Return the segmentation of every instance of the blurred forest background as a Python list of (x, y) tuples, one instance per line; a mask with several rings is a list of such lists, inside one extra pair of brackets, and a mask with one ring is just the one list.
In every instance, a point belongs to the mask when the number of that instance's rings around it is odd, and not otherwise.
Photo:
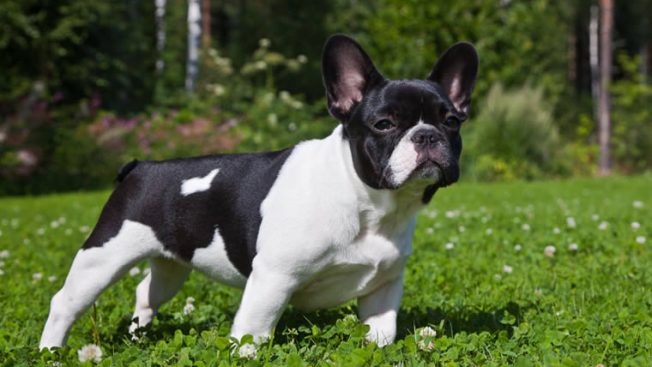
[[(464, 125), (463, 180), (503, 180), (551, 178), (598, 174), (598, 62), (599, 4), (597, 0), (478, 0), (456, 1), (432, 0), (239, 0), (1, 0), (0, 5), (0, 194), (19, 194), (109, 187), (119, 166), (132, 158), (155, 159), (213, 153), (279, 149), (304, 139), (325, 136), (337, 123), (327, 114), (320, 70), (320, 53), (326, 37), (335, 32), (353, 35), (365, 48), (387, 78), (425, 78), (439, 54), (458, 40), (472, 41), (478, 49), (481, 60), (471, 121)], [(614, 3), (609, 66), (611, 168), (618, 174), (633, 174), (652, 170), (652, 23), (652, 0), (633, 0)]]

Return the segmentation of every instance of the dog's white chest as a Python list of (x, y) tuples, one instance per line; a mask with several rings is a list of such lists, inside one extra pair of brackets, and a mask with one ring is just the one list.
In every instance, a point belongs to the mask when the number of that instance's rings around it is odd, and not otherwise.
[(291, 299), (291, 303), (302, 310), (312, 310), (333, 307), (352, 299), (369, 293), (391, 280), (400, 277), (406, 261), (411, 251), (411, 241), (407, 238), (395, 239), (391, 240), (382, 235), (375, 233), (365, 233), (349, 245), (335, 249), (329, 262), (298, 290)]

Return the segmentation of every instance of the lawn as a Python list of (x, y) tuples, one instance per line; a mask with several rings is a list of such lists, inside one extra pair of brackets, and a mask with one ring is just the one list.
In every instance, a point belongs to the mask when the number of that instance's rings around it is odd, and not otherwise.
[[(51, 353), (37, 351), (38, 339), (47, 314), (50, 298), (62, 284), (73, 257), (94, 224), (108, 192), (69, 194), (29, 198), (2, 198), (0, 206), (0, 366), (79, 365), (78, 350), (86, 344), (99, 343), (103, 353), (100, 366), (158, 366), (277, 365), (281, 366), (360, 365), (429, 366), (433, 365), (536, 366), (652, 365), (652, 175), (628, 178), (589, 179), (555, 182), (480, 184), (463, 183), (440, 191), (418, 219), (413, 255), (407, 267), (403, 302), (399, 318), (399, 336), (394, 344), (382, 349), (364, 342), (365, 327), (357, 322), (355, 303), (316, 313), (304, 314), (290, 308), (285, 313), (271, 342), (259, 347), (253, 359), (241, 358), (227, 335), (242, 292), (219, 285), (194, 272), (178, 296), (164, 306), (145, 336), (138, 341), (131, 341), (127, 332), (137, 282), (143, 277), (148, 264), (142, 264), (100, 297), (94, 310), (90, 310), (73, 326), (67, 348)], [(436, 330), (436, 336), (421, 335), (425, 326)], [(186, 307), (189, 297), (194, 298), (193, 307)]]

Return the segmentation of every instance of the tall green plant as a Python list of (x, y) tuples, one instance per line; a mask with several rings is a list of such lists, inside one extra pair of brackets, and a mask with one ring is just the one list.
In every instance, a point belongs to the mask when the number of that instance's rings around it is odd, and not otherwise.
[(652, 86), (639, 71), (640, 57), (629, 57), (622, 53), (618, 59), (621, 68), (625, 75), (623, 79), (614, 82), (612, 86), (613, 116), (613, 122), (612, 143), (614, 159), (620, 168), (629, 172), (637, 172), (652, 169)]
[(468, 123), (463, 132), (465, 147), (462, 155), (463, 159), (462, 166), (467, 175), (480, 180), (529, 179), (537, 178), (545, 174), (553, 174), (560, 169), (555, 160), (563, 149), (559, 137), (559, 133), (553, 122), (550, 104), (544, 97), (541, 88), (534, 88), (526, 86), (511, 90), (506, 90), (498, 84), (492, 87), (482, 105), (480, 114)]

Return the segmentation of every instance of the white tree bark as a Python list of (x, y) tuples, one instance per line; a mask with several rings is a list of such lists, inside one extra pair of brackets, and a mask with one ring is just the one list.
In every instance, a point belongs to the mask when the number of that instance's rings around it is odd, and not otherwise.
[(164, 68), (165, 64), (164, 60), (162, 56), (165, 45), (166, 38), (165, 25), (165, 16), (166, 0), (155, 0), (155, 9), (156, 31), (156, 46), (158, 53), (156, 64), (156, 70), (157, 74), (161, 74)]
[(201, 13), (200, 0), (188, 0), (188, 52), (186, 74), (185, 87), (188, 92), (193, 92), (194, 90), (198, 72), (198, 55), (201, 32)]
[(602, 176), (611, 174), (611, 162), (610, 139), (611, 139), (610, 96), (609, 87), (611, 79), (612, 61), (612, 42), (613, 12), (613, 0), (600, 0), (601, 19), (600, 24), (600, 81), (599, 104), (599, 129), (598, 138), (600, 147), (599, 172)]
[(599, 22), (599, 9), (598, 5), (592, 5), (590, 8), (589, 37), (590, 72), (591, 74), (591, 91), (594, 109), (593, 115), (596, 122), (599, 118), (599, 88), (600, 84), (599, 61), (599, 30), (598, 26)]

